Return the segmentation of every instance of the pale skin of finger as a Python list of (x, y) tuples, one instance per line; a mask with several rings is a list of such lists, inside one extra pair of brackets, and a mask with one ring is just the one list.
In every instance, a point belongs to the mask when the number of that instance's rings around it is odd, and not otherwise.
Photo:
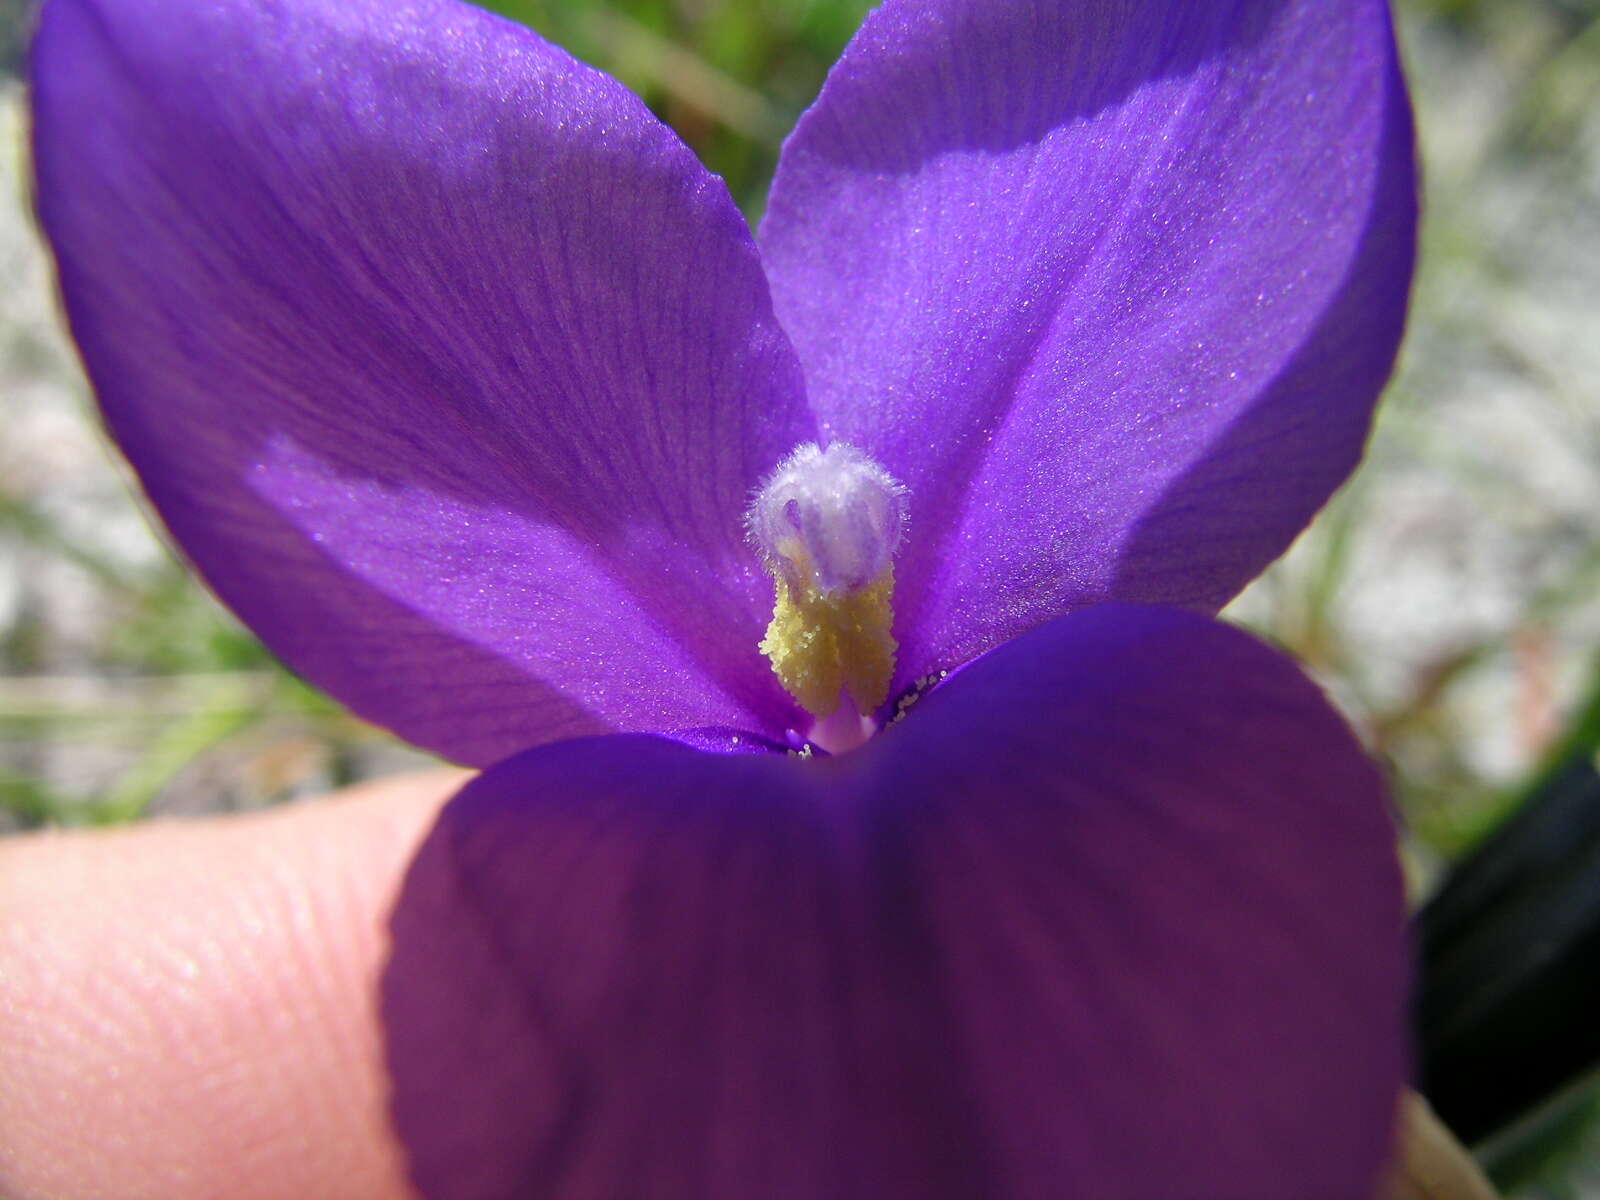
[(1399, 1130), (1396, 1158), (1380, 1188), (1377, 1200), (1498, 1200), (1498, 1194), (1477, 1164), (1436, 1116), (1426, 1100), (1413, 1091), (1402, 1096), (1399, 1109)]
[[(468, 776), (442, 771), (365, 785), (334, 798), (248, 816), (0, 840), (0, 1198), (15, 1200), (410, 1200), (399, 1149), (388, 1128), (375, 987), (385, 949), (384, 922), (412, 853), (442, 804)], [(1378, 1200), (1495, 1200), (1493, 1189), (1420, 1098), (1408, 1093), (1400, 1102), (1397, 1159), (1378, 1191)]]
[(336, 798), (245, 816), (146, 825), (96, 833), (42, 834), (0, 840), (0, 1195), (9, 1200), (301, 1200), (398, 1200), (411, 1195), (387, 1121), (375, 987), (385, 947), (384, 922), (409, 859), (443, 802), (467, 776), (441, 770), (353, 788)]

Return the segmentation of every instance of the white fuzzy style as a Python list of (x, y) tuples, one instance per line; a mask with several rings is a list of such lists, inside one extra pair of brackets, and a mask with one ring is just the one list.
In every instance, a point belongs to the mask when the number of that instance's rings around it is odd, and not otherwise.
[(826, 593), (852, 591), (867, 587), (888, 568), (903, 538), (907, 514), (906, 489), (870, 457), (846, 443), (834, 443), (823, 449), (813, 442), (799, 446), (763, 483), (747, 516), (749, 532), (771, 567), (797, 579), (809, 577)]

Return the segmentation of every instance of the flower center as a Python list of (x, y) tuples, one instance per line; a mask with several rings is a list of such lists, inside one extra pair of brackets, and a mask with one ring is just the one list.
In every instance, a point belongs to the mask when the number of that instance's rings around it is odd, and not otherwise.
[(820, 747), (836, 753), (859, 744), (876, 729), (870, 715), (886, 699), (894, 668), (897, 645), (892, 636), (893, 557), (900, 545), (906, 519), (905, 489), (872, 459), (849, 445), (836, 442), (824, 450), (815, 444), (803, 444), (781, 463), (761, 487), (747, 516), (749, 531), (775, 583), (775, 612), (760, 646), (786, 690), (817, 720), (809, 735)]

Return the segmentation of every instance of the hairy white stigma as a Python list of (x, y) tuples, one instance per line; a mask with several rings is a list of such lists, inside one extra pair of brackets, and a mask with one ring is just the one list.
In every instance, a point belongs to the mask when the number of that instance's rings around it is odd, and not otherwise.
[(750, 533), (769, 564), (797, 578), (810, 575), (824, 592), (835, 593), (866, 588), (889, 567), (903, 537), (906, 518), (905, 489), (868, 456), (846, 443), (834, 443), (824, 450), (813, 442), (800, 446), (774, 470), (762, 486), (747, 517)]

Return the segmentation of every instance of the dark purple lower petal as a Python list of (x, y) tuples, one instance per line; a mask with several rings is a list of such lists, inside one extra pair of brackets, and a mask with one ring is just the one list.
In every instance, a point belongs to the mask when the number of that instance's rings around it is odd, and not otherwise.
[(397, 1122), (418, 1184), (431, 1200), (523, 1197), (779, 1198), (1304, 1196), (1365, 1197), (1387, 1152), (1394, 1099), (1403, 1077), (1404, 907), (1382, 783), (1340, 720), (1292, 664), (1240, 633), (1191, 615), (1151, 609), (1101, 608), (1056, 621), (991, 653), (918, 704), (901, 724), (852, 755), (820, 760), (716, 756), (648, 737), (612, 737), (545, 746), (494, 767), (454, 799), (414, 865), (394, 919), (395, 950), (383, 984)]

